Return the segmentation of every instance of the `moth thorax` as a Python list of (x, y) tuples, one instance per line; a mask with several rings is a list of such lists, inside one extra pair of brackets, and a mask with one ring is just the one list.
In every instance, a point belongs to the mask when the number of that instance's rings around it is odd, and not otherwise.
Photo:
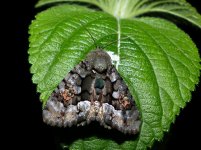
[(108, 67), (108, 65), (104, 58), (99, 58), (95, 59), (93, 63), (93, 67), (97, 72), (101, 73), (105, 71)]
[(93, 70), (98, 71), (96, 72), (102, 73), (106, 71), (111, 64), (111, 59), (109, 55), (107, 53), (100, 49), (93, 51), (92, 52), (88, 54), (87, 59), (90, 63), (91, 61), (91, 63)]

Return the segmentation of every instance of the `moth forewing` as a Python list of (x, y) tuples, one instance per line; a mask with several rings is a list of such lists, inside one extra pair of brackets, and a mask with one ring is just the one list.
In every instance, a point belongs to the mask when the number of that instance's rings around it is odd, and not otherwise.
[(101, 49), (97, 49), (92, 51), (87, 55), (86, 59), (81, 62), (70, 71), (57, 87), (51, 95), (48, 100), (46, 105), (43, 110), (43, 118), (44, 122), (48, 124), (53, 126), (66, 127), (70, 127), (73, 125), (82, 126), (88, 124), (93, 121), (97, 121), (103, 126), (110, 129), (114, 128), (124, 133), (133, 134), (137, 134), (140, 129), (141, 120), (140, 119), (140, 115), (132, 96), (129, 91), (127, 86), (121, 77), (112, 63), (111, 57), (108, 54), (108, 53)]

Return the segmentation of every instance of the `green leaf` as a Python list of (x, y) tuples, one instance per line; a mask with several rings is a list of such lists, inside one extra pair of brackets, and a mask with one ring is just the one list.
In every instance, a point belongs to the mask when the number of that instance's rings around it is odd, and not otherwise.
[(37, 4), (36, 3), (36, 7), (40, 7), (44, 5), (55, 3), (70, 2), (85, 2), (97, 5), (99, 2), (100, 1), (94, 0), (39, 0)]
[(30, 38), (29, 61), (32, 65), (31, 70), (33, 82), (37, 84), (37, 89), (41, 94), (41, 100), (45, 104), (51, 93), (70, 70), (81, 61), (83, 60), (90, 51), (96, 48), (93, 40), (89, 34), (91, 34), (99, 46), (109, 45), (104, 50), (113, 52), (121, 59), (117, 62), (116, 67), (128, 86), (130, 91), (135, 99), (140, 112), (142, 121), (141, 130), (139, 136), (130, 140), (124, 141), (120, 144), (112, 140), (104, 139), (97, 137), (91, 137), (84, 139), (78, 138), (69, 145), (69, 149), (111, 149), (112, 146), (115, 149), (145, 149), (153, 144), (154, 140), (161, 140), (164, 131), (168, 131), (171, 123), (175, 120), (175, 116), (179, 114), (180, 108), (184, 107), (191, 97), (190, 92), (194, 90), (195, 86), (198, 82), (198, 78), (200, 74), (200, 60), (197, 48), (191, 40), (189, 36), (182, 31), (173, 24), (162, 19), (150, 18), (122, 19), (118, 19), (106, 13), (97, 11), (74, 5), (62, 5), (47, 10), (38, 14), (30, 27)]
[(78, 140), (70, 145), (70, 149), (74, 150), (78, 149), (76, 150), (84, 149), (88, 149), (93, 150), (91, 149), (100, 150), (121, 150), (120, 146), (116, 143), (111, 140), (107, 140), (99, 139), (96, 137), (90, 137), (92, 138), (88, 138), (83, 141), (82, 140)]
[(47, 4), (62, 2), (83, 2), (95, 5), (99, 7), (106, 12), (113, 15), (113, 16), (121, 18), (130, 18), (145, 15), (143, 14), (154, 13), (163, 13), (171, 15), (177, 17), (181, 18), (201, 28), (201, 15), (196, 11), (197, 10), (185, 1), (187, 0), (119, 0), (121, 1), (113, 0), (39, 0), (39, 1), (36, 6), (38, 7)]

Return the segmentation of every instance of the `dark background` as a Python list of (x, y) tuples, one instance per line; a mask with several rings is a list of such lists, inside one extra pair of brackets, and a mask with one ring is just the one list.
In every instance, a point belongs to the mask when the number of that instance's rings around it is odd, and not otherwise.
[[(5, 57), (6, 61), (3, 61), (3, 74), (7, 74), (4, 72), (10, 71), (9, 75), (5, 75), (9, 78), (5, 79), (6, 85), (6, 94), (1, 94), (6, 97), (5, 104), (1, 105), (3, 111), (2, 114), (2, 124), (6, 126), (2, 129), (6, 132), (2, 136), (4, 140), (3, 143), (6, 144), (7, 149), (15, 148), (24, 149), (56, 149), (56, 141), (61, 140), (58, 135), (66, 132), (66, 135), (72, 136), (68, 138), (73, 141), (73, 136), (79, 135), (83, 136), (86, 132), (98, 130), (91, 126), (88, 128), (83, 128), (79, 129), (75, 128), (63, 130), (64, 129), (55, 129), (45, 125), (42, 120), (41, 102), (39, 100), (39, 94), (36, 93), (36, 85), (32, 84), (30, 70), (29, 72), (30, 65), (28, 62), (28, 28), (36, 13), (40, 11), (39, 9), (35, 9), (34, 6), (37, 0), (29, 0), (25, 1), (9, 1), (9, 4), (3, 5), (7, 10), (2, 13), (1, 24), (5, 25), (1, 31), (6, 33), (3, 38), (10, 43), (5, 43), (6, 51), (9, 55)], [(171, 127), (170, 132), (166, 134), (161, 142), (155, 142), (153, 149), (163, 149), (165, 150), (178, 148), (183, 149), (190, 147), (194, 149), (201, 146), (199, 140), (201, 124), (197, 121), (201, 119), (200, 113), (201, 89), (201, 83), (196, 87), (196, 91), (192, 93), (192, 99), (182, 111), (179, 116)], [(178, 25), (189, 34), (200, 50), (201, 48), (201, 30), (189, 24), (185, 25)], [(199, 4), (199, 0), (189, 0), (189, 1), (201, 14), (201, 4)], [(107, 131), (104, 130), (105, 134), (107, 137)]]

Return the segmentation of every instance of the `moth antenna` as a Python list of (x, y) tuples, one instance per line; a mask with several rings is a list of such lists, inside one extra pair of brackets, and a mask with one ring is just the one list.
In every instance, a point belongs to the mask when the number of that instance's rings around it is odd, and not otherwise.
[(102, 49), (104, 49), (114, 43), (120, 41), (120, 40), (129, 38), (130, 37), (125, 37), (120, 39), (119, 39), (111, 42), (104, 46)]
[[(98, 44), (97, 44), (95, 39), (90, 32), (84, 25), (82, 22), (80, 22), (85, 30), (86, 30), (89, 35), (93, 41), (94, 44), (96, 48), (100, 48), (100, 45), (99, 47)], [(113, 41), (108, 43), (108, 44), (103, 47), (101, 47), (102, 49), (104, 49), (114, 43), (123, 39), (125, 39), (130, 38), (128, 36), (117, 40), (115, 40)]]
[(85, 30), (86, 30), (89, 35), (93, 41), (94, 44), (96, 48), (98, 47), (96, 41), (90, 32), (84, 25), (82, 22), (80, 22)]

